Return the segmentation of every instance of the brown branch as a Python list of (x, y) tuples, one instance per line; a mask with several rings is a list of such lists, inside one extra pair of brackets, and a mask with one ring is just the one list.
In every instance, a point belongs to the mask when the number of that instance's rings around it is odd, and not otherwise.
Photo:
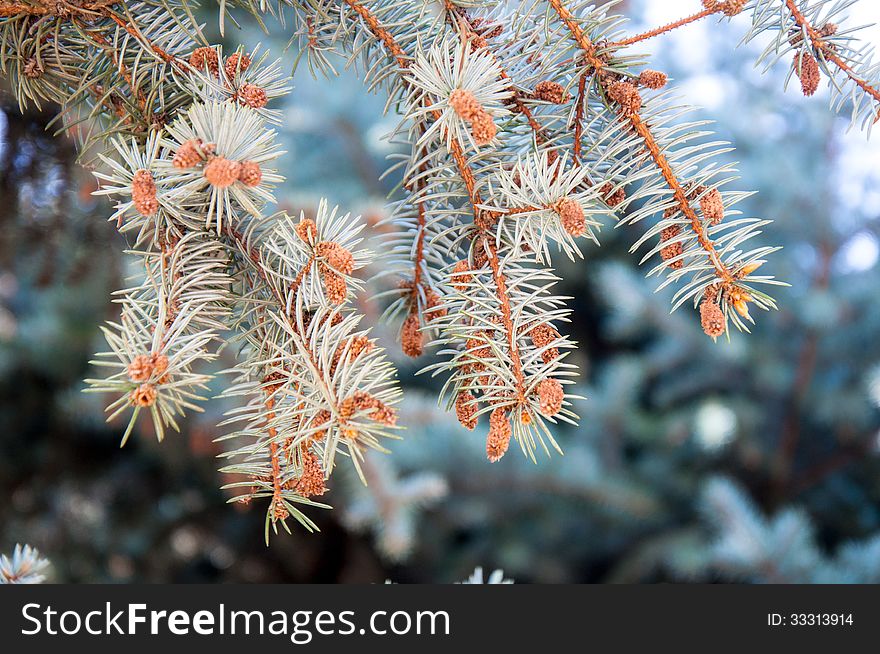
[(98, 13), (110, 5), (116, 4), (119, 0), (85, 0), (76, 5), (70, 2), (48, 1), (41, 1), (34, 4), (5, 0), (0, 0), (0, 18), (10, 18), (22, 16), (52, 16), (63, 17), (73, 14), (91, 14)]
[[(510, 355), (518, 383), (518, 393), (522, 399), (525, 394), (525, 387), (520, 356), (516, 341), (516, 334), (511, 317), (510, 301), (507, 292), (506, 280), (500, 269), (500, 265), (494, 245), (486, 235), (484, 227), (479, 227), (481, 197), (476, 188), (476, 181), (473, 171), (468, 163), (462, 145), (453, 138), (449, 148), (468, 193), (474, 216), (474, 221), (479, 230), (477, 237), (481, 238), (491, 267), (510, 347)], [(395, 58), (403, 69), (409, 65), (404, 52), (391, 34), (368, 9), (355, 0), (345, 0), (364, 20), (369, 28)], [(430, 114), (436, 122), (441, 119), (442, 113), (438, 110), (432, 110)]]
[[(721, 260), (716, 251), (713, 242), (709, 239), (699, 218), (691, 206), (682, 184), (678, 179), (656, 141), (649, 127), (637, 112), (626, 112), (619, 106), (617, 112), (620, 118), (629, 122), (642, 139), (653, 162), (659, 170), (665, 182), (672, 192), (679, 209), (690, 221), (692, 230), (696, 236), (700, 245), (705, 251), (718, 277), (725, 283), (734, 282), (734, 277)], [(561, 0), (547, 0), (568, 29), (573, 39), (583, 51), (586, 62), (599, 74), (605, 65), (604, 61), (596, 55), (596, 47), (582, 29), (574, 17)]]
[(506, 279), (501, 269), (496, 246), (492, 239), (485, 234), (481, 234), (482, 242), (489, 262), (499, 298), (503, 324), (507, 333), (510, 358), (517, 383), (518, 403), (522, 405), (525, 401), (525, 382), (520, 352), (518, 347), (516, 330), (513, 323), (512, 314), (507, 287)]
[[(816, 50), (821, 52), (824, 58), (832, 62), (866, 93), (872, 96), (876, 101), (880, 102), (880, 91), (856, 75), (850, 66), (832, 49), (828, 45), (820, 33), (808, 20), (798, 8), (793, 0), (785, 0), (786, 4), (798, 26), (806, 30), (813, 46)], [(876, 120), (880, 120), (879, 112)]]
[(573, 149), (573, 162), (580, 165), (580, 156), (582, 145), (583, 131), (584, 108), (586, 100), (587, 81), (588, 77), (586, 70), (581, 75), (578, 84), (578, 92), (576, 100), (574, 120)]
[(719, 12), (723, 11), (724, 7), (723, 5), (713, 8), (706, 8), (699, 12), (670, 23), (640, 34), (632, 36), (623, 40), (610, 44), (610, 47), (621, 47), (631, 45), (663, 34)]
[(148, 39), (135, 24), (130, 24), (123, 20), (114, 13), (110, 11), (105, 11), (101, 13), (115, 22), (120, 27), (126, 30), (131, 36), (145, 44), (166, 63), (181, 65), (183, 61), (168, 53)]
[[(270, 458), (272, 469), (272, 475), (273, 495), (272, 499), (273, 517), (273, 522), (276, 517), (283, 515), (283, 484), (281, 478), (280, 460), (278, 454), (278, 445), (275, 441), (277, 434), (277, 428), (269, 426), (268, 433), (271, 440), (269, 445), (270, 449)], [(275, 414), (273, 410), (275, 401), (274, 398), (268, 397), (265, 401), (265, 406), (267, 410), (266, 417), (266, 422), (268, 426), (275, 417)]]
[[(534, 133), (538, 144), (548, 141), (544, 134), (544, 130), (535, 118), (532, 112), (516, 91), (512, 88), (513, 95), (512, 100), (516, 111), (522, 115)], [(458, 18), (458, 23), (468, 39), (473, 39), (478, 36), (471, 21), (466, 12), (449, 0), (444, 0), (445, 7), (447, 12)], [(512, 82), (512, 79), (493, 52), (486, 45), (486, 50), (493, 60), (499, 67), (499, 75), (501, 79)]]
[[(276, 303), (281, 310), (281, 314), (285, 317), (292, 332), (299, 337), (299, 331), (295, 322), (285, 309), (287, 305), (285, 298), (280, 295), (274, 284), (270, 282), (261, 264), (261, 257), (259, 251), (250, 245), (244, 235), (234, 227), (230, 226), (227, 229), (227, 234), (251, 262), (257, 275), (262, 279)], [(325, 391), (328, 400), (334, 413), (339, 413), (336, 397), (327, 381), (322, 376), (322, 368), (317, 360), (313, 351), (309, 348), (305, 347), (311, 365)], [(309, 264), (302, 269), (306, 270), (311, 264), (311, 259)]]
[(377, 37), (390, 52), (397, 61), (401, 68), (406, 68), (410, 65), (405, 53), (390, 33), (367, 8), (355, 0), (344, 0), (350, 7), (363, 18), (371, 32)]
[(136, 88), (131, 74), (126, 65), (119, 57), (116, 50), (104, 36), (97, 32), (86, 29), (85, 25), (77, 18), (73, 18), (73, 22), (86, 34), (99, 45), (100, 48), (118, 69), (120, 74), (127, 84), (142, 114), (146, 114), (146, 97), (142, 90)]

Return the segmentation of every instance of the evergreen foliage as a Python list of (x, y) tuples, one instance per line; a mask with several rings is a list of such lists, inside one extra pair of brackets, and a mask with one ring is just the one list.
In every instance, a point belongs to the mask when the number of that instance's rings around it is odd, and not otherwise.
[[(778, 248), (758, 238), (770, 221), (741, 215), (738, 207), (751, 193), (732, 188), (737, 173), (725, 156), (730, 150), (665, 89), (666, 75), (647, 68), (630, 46), (697, 19), (750, 13), (754, 22), (744, 41), (770, 31), (778, 34), (760, 59), (769, 63), (795, 53), (791, 70), (808, 96), (827, 76), (836, 110), (852, 109), (852, 121), (868, 130), (877, 116), (877, 67), (840, 22), (841, 3), (800, 0), (704, 2), (701, 13), (652, 32), (628, 37), (612, 7), (557, 0), (518, 3), (306, 0), (220, 3), (221, 26), (230, 26), (236, 9), (285, 19), (313, 73), (333, 74), (341, 61), (359, 70), (367, 88), (383, 92), (401, 121), (390, 138), (404, 150), (392, 167), (403, 183), (392, 213), (388, 269), (400, 279), (385, 316), (399, 319), (403, 352), (417, 357), (430, 348), (438, 360), (423, 369), (445, 377), (441, 396), (468, 430), (487, 423), (486, 455), (500, 460), (513, 439), (528, 458), (557, 449), (556, 425), (576, 422), (571, 339), (561, 331), (571, 317), (554, 268), (583, 256), (581, 249), (609, 224), (640, 229), (632, 248), (672, 292), (672, 309), (692, 305), (709, 337), (729, 336), (730, 327), (749, 332), (753, 310), (777, 308), (768, 288), (781, 283), (765, 272)], [(48, 101), (62, 106), (59, 125), (76, 135), (85, 161), (96, 162), (102, 193), (117, 200), (111, 219), (127, 235), (142, 272), (118, 295), (121, 316), (104, 329), (109, 349), (96, 363), (107, 375), (89, 380), (94, 392), (113, 394), (109, 415), (129, 414), (124, 443), (141, 413), (149, 414), (159, 439), (188, 412), (201, 410), (211, 381), (204, 364), (215, 359), (231, 333), (238, 360), (224, 395), (240, 402), (228, 417), (228, 472), (237, 502), (267, 499), (266, 536), (292, 516), (310, 530), (316, 525), (299, 507), (318, 504), (339, 454), (349, 459), (364, 482), (367, 456), (395, 434), (398, 393), (393, 366), (366, 330), (351, 299), (361, 285), (357, 273), (377, 256), (360, 247), (363, 222), (322, 202), (314, 218), (272, 211), (274, 189), (284, 181), (273, 167), (281, 154), (272, 125), (281, 119), (268, 103), (290, 91), (279, 66), (264, 54), (208, 44), (188, 2), (83, 0), (69, 3), (31, 1), (0, 4), (0, 66), (12, 82), (21, 106)], [(412, 498), (440, 496), (442, 484), (429, 484)]]

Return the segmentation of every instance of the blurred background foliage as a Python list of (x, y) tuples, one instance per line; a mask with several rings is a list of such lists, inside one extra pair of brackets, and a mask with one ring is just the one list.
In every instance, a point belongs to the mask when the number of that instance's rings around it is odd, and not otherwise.
[[(263, 509), (228, 505), (217, 470), (219, 402), (186, 423), (183, 432), (157, 444), (147, 425), (120, 451), (118, 425), (103, 424), (100, 398), (80, 394), (91, 353), (99, 343), (97, 324), (116, 315), (108, 293), (122, 285), (124, 242), (109, 222), (106, 202), (90, 197), (96, 182), (77, 162), (72, 142), (51, 129), (52, 109), (21, 115), (7, 91), (0, 94), (0, 551), (26, 541), (51, 558), (53, 580), (77, 582), (381, 582), (446, 582), (466, 577), (475, 565), (502, 569), (519, 582), (655, 582), (659, 581), (880, 582), (880, 264), (880, 150), (830, 112), (820, 95), (807, 100), (794, 88), (783, 91), (784, 68), (759, 76), (750, 48), (734, 49), (742, 32), (741, 16), (729, 24), (702, 23), (646, 44), (654, 68), (667, 71), (687, 101), (702, 106), (721, 137), (735, 144), (744, 188), (760, 191), (745, 203), (749, 214), (773, 218), (766, 241), (786, 246), (767, 266), (792, 286), (779, 292), (781, 310), (760, 320), (752, 336), (733, 334), (730, 342), (712, 343), (691, 315), (668, 314), (669, 302), (627, 253), (639, 230), (604, 225), (600, 247), (587, 247), (585, 263), (563, 265), (564, 293), (572, 296), (582, 378), (581, 426), (560, 437), (567, 455), (533, 465), (514, 452), (495, 466), (485, 461), (482, 436), (466, 432), (434, 405), (435, 380), (414, 375), (423, 363), (400, 356), (394, 324), (376, 330), (396, 357), (406, 394), (401, 420), (408, 428), (389, 456), (368, 458), (369, 490), (352, 477), (337, 482), (327, 500), (336, 510), (312, 513), (322, 532), (276, 537), (267, 549), (262, 538)], [(351, 71), (332, 81), (312, 80), (303, 65), (285, 106), (282, 209), (311, 211), (321, 196), (367, 217), (377, 235), (397, 179), (380, 177), (392, 147), (382, 139), (397, 119), (382, 115), (384, 98), (368, 95)], [(635, 30), (678, 17), (688, 3), (625, 2)], [(264, 43), (280, 54), (287, 42), (282, 29), (267, 36), (245, 20), (240, 31), (226, 31), (226, 45)], [(211, 6), (203, 14), (209, 38), (222, 43)], [(365, 296), (360, 300), (370, 319), (383, 309)], [(867, 1), (861, 10), (869, 20), (880, 18), (876, 5)]]

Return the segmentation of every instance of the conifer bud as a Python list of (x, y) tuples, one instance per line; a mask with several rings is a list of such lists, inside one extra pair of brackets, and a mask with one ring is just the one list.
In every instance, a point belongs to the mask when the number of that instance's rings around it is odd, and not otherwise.
[(605, 182), (600, 189), (600, 193), (605, 203), (612, 208), (616, 207), (626, 199), (626, 192), (623, 186), (614, 191), (614, 184), (611, 182)]
[(794, 61), (795, 71), (799, 78), (801, 83), (802, 91), (805, 96), (812, 96), (817, 90), (821, 77), (819, 66), (817, 60), (808, 52), (796, 53)]
[(746, 4), (747, 0), (726, 0), (720, 5), (725, 16), (732, 17), (742, 12)]
[[(529, 334), (534, 346), (539, 349), (546, 347), (560, 338), (560, 334), (553, 326), (548, 323), (541, 323), (532, 328)], [(542, 352), (542, 359), (546, 364), (556, 359), (559, 355), (559, 351), (557, 347), (549, 347)]]
[(641, 108), (642, 99), (635, 85), (628, 81), (622, 80), (610, 85), (607, 90), (607, 94), (610, 99), (619, 105), (624, 115), (630, 115), (638, 113)]
[(701, 325), (705, 333), (712, 338), (716, 338), (722, 335), (726, 330), (726, 320), (723, 312), (719, 305), (712, 299), (704, 298), (700, 306)]
[(654, 90), (659, 89), (666, 85), (667, 81), (667, 75), (660, 71), (647, 69), (641, 72), (638, 79), (640, 85)]
[(250, 57), (246, 54), (235, 53), (226, 58), (224, 69), (227, 77), (232, 78), (236, 75), (236, 72), (241, 73), (245, 72), (249, 68), (251, 61)]
[(35, 57), (30, 57), (26, 62), (23, 69), (23, 72), (26, 78), (31, 79), (36, 79), (42, 76), (43, 72), (44, 72), (38, 61)]
[(722, 198), (720, 191), (716, 188), (711, 190), (700, 199), (700, 207), (705, 218), (709, 220), (711, 225), (716, 225), (720, 224), (724, 216), (724, 210)]
[(401, 331), (401, 343), (402, 351), (408, 356), (415, 358), (421, 356), (423, 352), (423, 335), (420, 330), (420, 326), (418, 314), (414, 312), (408, 315), (403, 324)]
[(474, 396), (470, 393), (466, 391), (460, 391), (456, 397), (455, 406), (456, 416), (461, 425), (470, 431), (474, 430), (477, 424), (477, 407)]
[(564, 391), (561, 384), (558, 380), (551, 378), (540, 381), (538, 389), (539, 408), (542, 414), (549, 417), (555, 416), (561, 410), (564, 398)]
[(206, 180), (213, 186), (217, 188), (226, 188), (233, 184), (238, 178), (241, 165), (239, 162), (233, 161), (220, 156), (216, 156), (209, 161), (204, 168), (203, 173)]
[(211, 47), (199, 47), (192, 52), (189, 58), (190, 65), (202, 72), (206, 67), (213, 76), (217, 76), (219, 72), (219, 60), (218, 55), (215, 49)]
[(426, 308), (425, 313), (428, 320), (446, 317), (448, 314), (448, 310), (444, 307), (442, 305), (443, 300), (433, 289), (429, 288), (425, 290), (426, 300)]
[[(683, 253), (683, 246), (680, 240), (667, 245), (660, 250), (661, 258), (665, 261), (669, 261)], [(661, 243), (671, 241), (676, 238), (681, 234), (681, 227), (677, 224), (672, 224), (663, 228), (660, 233)], [(679, 259), (668, 264), (671, 269), (681, 269), (684, 264), (683, 260)]]
[(134, 173), (131, 188), (131, 194), (133, 203), (136, 210), (144, 216), (148, 217), (153, 215), (158, 211), (159, 205), (156, 195), (157, 191), (153, 176), (147, 169), (140, 169)]
[(467, 289), (467, 285), (472, 281), (472, 276), (469, 272), (469, 266), (467, 261), (461, 260), (456, 263), (450, 276), (450, 282), (455, 290), (459, 292), (463, 292)]
[(471, 92), (464, 89), (457, 88), (452, 91), (448, 100), (449, 104), (459, 117), (469, 122), (473, 121), (484, 110), (475, 97)]
[(337, 271), (343, 274), (352, 274), (354, 267), (354, 259), (351, 252), (336, 242), (330, 241), (323, 241), (317, 245), (316, 250), (317, 254), (325, 259), (330, 266)]
[(322, 496), (326, 491), (325, 478), (325, 474), (322, 466), (319, 457), (307, 447), (303, 447), (301, 454), (302, 466), (303, 468), (301, 476), (297, 479), (294, 490), (304, 497)]
[(255, 187), (259, 185), (262, 179), (262, 172), (258, 163), (251, 161), (241, 162), (241, 167), (238, 174), (238, 180), (248, 187)]
[(505, 409), (501, 407), (497, 407), (491, 412), (489, 421), (490, 427), (487, 438), (486, 448), (488, 460), (494, 463), (501, 459), (507, 451), (512, 433), (512, 430), (508, 415)]
[(138, 383), (147, 381), (152, 374), (153, 369), (152, 358), (148, 355), (137, 355), (127, 367), (127, 373), (130, 380)]
[(572, 198), (564, 198), (555, 205), (554, 209), (559, 216), (563, 227), (569, 234), (575, 237), (583, 236), (586, 232), (586, 222), (583, 209), (579, 203)]
[(156, 354), (146, 355), (142, 354), (136, 356), (127, 367), (127, 373), (130, 380), (139, 383), (148, 381), (151, 377), (155, 377), (159, 378), (159, 383), (164, 383), (163, 378), (169, 366), (169, 361), (166, 355), (162, 354)]
[(273, 517), (273, 521), (282, 521), (286, 520), (289, 516), (289, 512), (282, 502), (273, 500), (273, 508), (272, 513)]
[(317, 235), (317, 227), (314, 221), (304, 217), (295, 227), (296, 235), (302, 240), (307, 243), (313, 242)]
[(132, 405), (143, 408), (150, 407), (154, 405), (158, 397), (158, 393), (156, 389), (152, 384), (146, 383), (142, 383), (136, 388), (132, 390), (129, 396), (129, 400)]
[(336, 305), (342, 304), (345, 300), (347, 295), (347, 286), (344, 277), (336, 272), (328, 266), (322, 265), (322, 271), (325, 295), (329, 302)]
[(535, 88), (534, 94), (536, 98), (553, 104), (564, 104), (568, 99), (568, 95), (562, 85), (556, 82), (548, 80), (545, 80), (538, 83)]
[(818, 32), (821, 37), (826, 38), (832, 36), (837, 33), (838, 27), (835, 23), (827, 23), (821, 27)]
[(262, 108), (266, 106), (268, 102), (268, 97), (265, 91), (258, 86), (251, 84), (245, 84), (238, 90), (238, 96), (243, 104), (256, 109)]
[(472, 121), (471, 126), (471, 132), (475, 143), (479, 146), (489, 145), (496, 136), (497, 132), (497, 128), (490, 114), (481, 110)]
[(683, 246), (681, 242), (677, 241), (662, 248), (660, 251), (661, 258), (665, 261), (669, 262), (668, 267), (672, 269), (681, 269), (684, 265), (684, 260), (675, 258), (683, 253)]
[(318, 428), (311, 437), (315, 441), (321, 441), (325, 438), (327, 429), (331, 420), (332, 414), (326, 409), (320, 409), (317, 412), (311, 422), (311, 428)]
[(176, 168), (188, 168), (193, 167), (200, 163), (203, 159), (203, 154), (202, 141), (199, 139), (190, 139), (179, 146), (172, 160), (172, 166)]

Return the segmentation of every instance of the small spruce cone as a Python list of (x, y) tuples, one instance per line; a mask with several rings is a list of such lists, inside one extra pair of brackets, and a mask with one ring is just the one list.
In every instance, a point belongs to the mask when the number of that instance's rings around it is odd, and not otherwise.
[(747, 1), (748, 0), (725, 0), (720, 6), (725, 16), (732, 17), (742, 12)]
[(131, 381), (139, 383), (147, 381), (152, 374), (153, 368), (152, 357), (149, 355), (137, 355), (128, 366), (127, 371), (128, 376)]
[(209, 161), (204, 168), (203, 174), (206, 180), (213, 186), (217, 188), (226, 188), (233, 184), (238, 179), (241, 163), (223, 158), (225, 157), (216, 156)]
[(670, 269), (681, 269), (684, 265), (684, 261), (680, 259), (674, 261), (670, 261), (684, 252), (682, 242), (675, 242), (663, 247), (660, 251), (661, 258), (665, 261), (669, 261), (668, 266)]
[(555, 416), (561, 410), (564, 398), (564, 391), (560, 382), (555, 379), (549, 378), (539, 382), (538, 389), (539, 408), (542, 414), (549, 417)]
[(181, 144), (178, 148), (172, 160), (172, 166), (176, 168), (188, 168), (193, 167), (200, 163), (203, 159), (203, 154), (202, 141), (199, 139), (191, 139)]
[(700, 198), (700, 207), (705, 218), (709, 220), (711, 225), (718, 225), (723, 220), (724, 214), (724, 209), (721, 194), (718, 189), (713, 189)]
[(288, 510), (281, 501), (277, 501), (273, 499), (272, 520), (275, 521), (285, 521), (289, 516), (289, 512)]
[(136, 210), (144, 216), (148, 217), (153, 215), (158, 211), (159, 205), (156, 194), (157, 190), (152, 174), (147, 169), (140, 169), (134, 173), (131, 189), (132, 200)]
[[(548, 323), (541, 323), (532, 328), (529, 334), (534, 346), (539, 349), (549, 345), (560, 338), (560, 334), (553, 326)], [(549, 347), (542, 352), (542, 359), (546, 364), (556, 359), (559, 355), (559, 351), (557, 347)]]
[(821, 77), (818, 62), (810, 53), (802, 52), (795, 55), (794, 63), (795, 71), (799, 78), (801, 83), (802, 91), (805, 96), (812, 96), (817, 90)]
[(320, 441), (324, 439), (326, 435), (326, 430), (329, 426), (332, 416), (328, 409), (320, 409), (315, 415), (311, 422), (311, 428), (320, 428), (312, 434), (311, 438), (315, 441)]
[(318, 255), (326, 259), (327, 263), (338, 272), (344, 274), (351, 274), (354, 268), (354, 260), (351, 252), (337, 243), (332, 241), (322, 241), (316, 247), (316, 251)]
[(538, 99), (554, 104), (564, 104), (568, 99), (568, 95), (562, 85), (556, 82), (548, 80), (544, 80), (537, 84), (534, 91), (534, 96)]
[(681, 234), (681, 226), (677, 224), (672, 224), (665, 227), (661, 230), (660, 235), (661, 241), (667, 241), (673, 239)]
[(577, 201), (571, 198), (564, 198), (555, 205), (554, 209), (559, 216), (563, 227), (569, 234), (575, 237), (583, 236), (586, 232), (586, 222), (583, 209)]
[(209, 71), (213, 76), (217, 76), (219, 71), (219, 60), (218, 55), (215, 49), (211, 47), (199, 47), (192, 52), (189, 58), (189, 63), (201, 72), (207, 67)]
[(490, 357), (492, 352), (491, 347), (488, 343), (488, 335), (484, 332), (479, 333), (484, 337), (472, 337), (467, 339), (465, 343), (465, 350), (468, 354), (469, 359), (473, 361), (471, 364), (472, 368), (478, 371), (484, 370), (484, 365), (481, 360)]
[(472, 121), (471, 126), (471, 131), (475, 144), (479, 146), (484, 146), (490, 144), (497, 134), (497, 128), (490, 114), (481, 110)]
[(266, 106), (268, 102), (268, 98), (266, 92), (258, 86), (251, 84), (245, 84), (238, 90), (238, 96), (242, 103), (252, 108), (258, 109)]
[(601, 195), (607, 205), (612, 208), (616, 207), (626, 199), (626, 190), (622, 187), (618, 188), (615, 192), (614, 188), (614, 184), (610, 182), (605, 182), (600, 189)]
[(315, 223), (312, 219), (304, 218), (296, 225), (295, 229), (297, 236), (306, 243), (312, 242), (317, 236), (317, 228)]
[(371, 419), (385, 426), (395, 426), (397, 421), (397, 415), (395, 410), (389, 407), (377, 399), (372, 398), (372, 402), (373, 410), (370, 415)]
[(308, 448), (302, 447), (302, 464), (303, 468), (301, 476), (296, 482), (294, 490), (304, 497), (322, 496), (326, 491), (325, 480), (325, 475), (318, 456)]
[(273, 394), (283, 386), (287, 379), (285, 375), (277, 371), (273, 371), (262, 378), (262, 388), (265, 393), (269, 395)]
[(344, 420), (350, 419), (356, 411), (367, 410), (371, 410), (368, 415), (373, 420), (387, 426), (395, 426), (397, 419), (395, 410), (389, 407), (369, 393), (364, 391), (356, 391), (353, 395), (342, 402), (340, 406), (340, 417)]
[(706, 298), (702, 301), (700, 308), (701, 324), (705, 333), (712, 338), (716, 338), (724, 333), (726, 329), (726, 320), (722, 310), (718, 304), (713, 300)]
[[(664, 261), (668, 261), (680, 255), (683, 251), (683, 246), (681, 242), (674, 242), (661, 249), (660, 254)], [(663, 228), (660, 233), (661, 243), (673, 240), (681, 234), (681, 226), (677, 224), (672, 224)], [(681, 269), (684, 264), (683, 260), (678, 260), (670, 263), (669, 267), (673, 269)]]
[(647, 69), (641, 72), (638, 79), (640, 85), (654, 90), (659, 89), (666, 85), (667, 81), (667, 75), (660, 71)]
[(458, 116), (467, 121), (472, 122), (484, 110), (475, 97), (470, 91), (458, 88), (453, 90), (449, 96), (448, 103)]
[(827, 23), (818, 30), (820, 37), (825, 38), (832, 36), (837, 33), (838, 27), (835, 23)]
[(259, 185), (262, 179), (262, 172), (258, 163), (251, 161), (243, 161), (238, 174), (238, 180), (248, 187), (255, 187)]
[(232, 78), (236, 75), (236, 72), (242, 73), (248, 69), (251, 63), (250, 57), (246, 54), (235, 53), (226, 58), (224, 69), (227, 77)]
[(326, 297), (329, 302), (337, 305), (341, 304), (345, 301), (347, 294), (347, 286), (344, 277), (327, 266), (322, 266), (322, 271)]
[(158, 393), (156, 389), (152, 384), (146, 383), (142, 383), (136, 388), (132, 390), (129, 396), (129, 400), (132, 405), (143, 408), (150, 407), (154, 405), (158, 397)]
[(450, 282), (455, 290), (459, 292), (463, 292), (467, 289), (467, 285), (472, 281), (472, 276), (469, 272), (469, 266), (467, 261), (462, 260), (457, 262), (453, 269), (452, 273), (450, 277)]
[(169, 365), (169, 361), (167, 356), (163, 354), (151, 354), (151, 361), (153, 368), (153, 374), (159, 378), (157, 383), (166, 383), (169, 376), (165, 374)]
[(507, 413), (504, 408), (497, 407), (491, 412), (489, 421), (490, 427), (488, 435), (486, 448), (489, 461), (494, 463), (501, 459), (507, 451), (512, 433), (511, 425)]
[(401, 332), (401, 347), (403, 352), (408, 356), (415, 358), (421, 356), (423, 352), (423, 334), (420, 330), (420, 326), (418, 314), (414, 312), (408, 315), (403, 324)]
[(473, 431), (477, 424), (477, 420), (476, 413), (478, 409), (475, 401), (475, 397), (470, 393), (466, 391), (460, 391), (456, 397), (455, 408), (457, 419), (466, 429)]
[(433, 320), (439, 318), (445, 318), (448, 314), (448, 310), (444, 307), (442, 307), (442, 298), (432, 289), (428, 288), (425, 293), (426, 297), (426, 308), (425, 313), (428, 320)]
[(474, 267), (477, 269), (482, 269), (488, 262), (488, 255), (481, 238), (474, 243), (473, 250), (473, 257)]
[(608, 87), (606, 92), (609, 98), (618, 104), (625, 115), (631, 115), (640, 112), (642, 102), (641, 97), (636, 86), (628, 81), (621, 80), (613, 83)]
[(24, 75), (29, 79), (36, 79), (43, 75), (43, 69), (35, 57), (30, 57), (26, 62), (23, 68)]

